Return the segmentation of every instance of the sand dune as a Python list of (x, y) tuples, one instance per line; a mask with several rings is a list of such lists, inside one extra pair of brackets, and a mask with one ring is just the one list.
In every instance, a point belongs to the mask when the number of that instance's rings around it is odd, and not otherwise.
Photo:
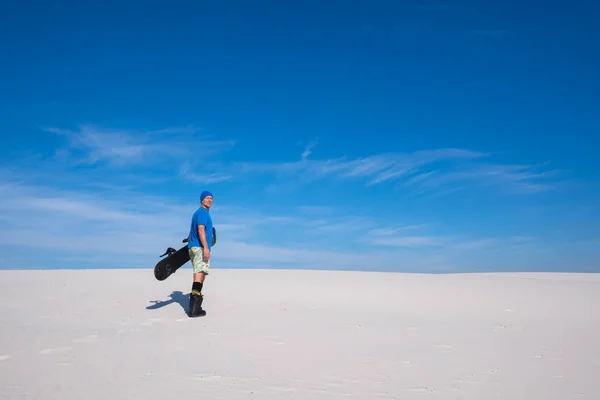
[(541, 399), (600, 399), (600, 312), (592, 310), (600, 305), (600, 276), (592, 274), (481, 274), (435, 275), (308, 271), (214, 270), (204, 286), (206, 317), (190, 320), (186, 314), (191, 275), (187, 266), (162, 283), (154, 280), (151, 270), (31, 271), (0, 271), (0, 399), (251, 399)]

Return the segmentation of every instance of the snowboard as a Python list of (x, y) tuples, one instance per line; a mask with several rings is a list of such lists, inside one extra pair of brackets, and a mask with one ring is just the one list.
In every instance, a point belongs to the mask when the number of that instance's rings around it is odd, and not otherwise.
[[(190, 261), (188, 245), (186, 245), (177, 250), (171, 247), (168, 247), (164, 254), (163, 253), (160, 257), (168, 256), (157, 263), (154, 268), (154, 275), (157, 280), (162, 281), (166, 279), (189, 261)], [(216, 245), (216, 230), (213, 226), (212, 231), (212, 246)], [(189, 237), (183, 240), (183, 244), (189, 241)]]

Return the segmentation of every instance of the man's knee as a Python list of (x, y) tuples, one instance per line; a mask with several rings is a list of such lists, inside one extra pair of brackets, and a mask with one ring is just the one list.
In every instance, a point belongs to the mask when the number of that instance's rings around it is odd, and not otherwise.
[(200, 282), (200, 283), (204, 281), (206, 275), (204, 271), (202, 271), (194, 273), (194, 282)]

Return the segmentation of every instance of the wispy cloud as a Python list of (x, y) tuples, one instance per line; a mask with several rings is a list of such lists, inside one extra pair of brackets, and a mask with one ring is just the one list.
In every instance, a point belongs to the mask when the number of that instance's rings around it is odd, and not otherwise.
[(397, 235), (407, 231), (410, 231), (427, 228), (430, 224), (419, 224), (417, 225), (410, 225), (395, 227), (378, 228), (372, 229), (367, 233), (371, 236), (381, 237)]
[[(149, 251), (175, 235), (177, 217), (170, 216), (164, 207), (159, 212), (151, 211), (143, 201), (136, 201), (132, 206), (137, 207), (137, 212), (127, 208), (128, 202), (123, 199), (112, 201), (96, 195), (87, 195), (70, 191), (62, 191), (36, 186), (11, 185), (9, 195), (0, 198), (0, 210), (8, 216), (0, 225), (0, 245), (11, 247), (14, 253), (20, 248), (27, 248), (26, 255), (36, 250), (43, 254), (48, 267), (60, 265), (52, 262), (53, 255), (88, 255), (88, 261), (92, 262), (98, 256), (112, 256), (116, 266), (121, 266), (120, 261), (124, 257), (133, 262), (137, 256), (147, 257)], [(28, 263), (22, 266), (27, 267)]]
[(326, 178), (349, 179), (363, 182), (367, 186), (371, 186), (394, 182), (401, 188), (410, 190), (417, 194), (428, 193), (435, 191), (453, 191), (463, 187), (504, 187), (519, 193), (535, 193), (555, 189), (561, 171), (545, 168), (546, 164), (536, 165), (516, 165), (507, 163), (489, 162), (490, 154), (471, 150), (450, 148), (446, 149), (427, 150), (408, 153), (386, 153), (351, 159), (346, 157), (321, 160), (304, 158), (298, 161), (278, 163), (259, 162), (245, 163), (233, 163), (232, 169), (239, 174), (266, 174), (276, 179), (285, 178), (286, 182), (292, 177), (300, 182), (308, 182)]
[(301, 155), (301, 159), (304, 160), (305, 160), (311, 155), (312, 151), (313, 148), (317, 145), (317, 141), (315, 140), (313, 140), (307, 145)]
[(345, 157), (335, 159), (317, 160), (302, 159), (298, 161), (279, 163), (257, 162), (251, 163), (241, 162), (233, 164), (243, 173), (265, 173), (277, 176), (285, 176), (294, 175), (299, 176), (303, 179), (312, 180), (328, 177), (355, 178), (368, 178), (367, 184), (372, 185), (407, 176), (417, 171), (427, 165), (445, 161), (473, 159), (483, 157), (484, 153), (477, 152), (461, 149), (438, 149), (432, 150), (419, 151), (412, 153), (386, 153), (353, 159)]
[[(2, 191), (7, 194), (0, 199), (0, 247), (11, 247), (14, 254), (22, 249), (27, 254), (38, 251), (45, 255), (36, 266), (51, 268), (59, 266), (68, 259), (73, 267), (79, 259), (88, 266), (99, 260), (103, 267), (117, 268), (125, 266), (151, 268), (167, 246), (178, 246), (187, 234), (189, 219), (197, 204), (182, 205), (165, 198), (152, 197), (128, 192), (119, 193), (113, 192), (109, 198), (102, 193), (90, 194), (25, 184), (2, 183)], [(361, 263), (372, 268), (393, 268), (392, 255), (363, 248), (352, 251), (335, 250), (318, 238), (309, 239), (306, 246), (301, 238), (314, 220), (307, 220), (295, 214), (270, 214), (242, 207), (224, 207), (213, 210), (215, 225), (220, 233), (215, 255), (223, 267), (248, 266), (253, 267), (354, 268)], [(291, 241), (286, 245), (268, 232), (282, 228), (292, 233), (291, 224), (299, 228), (298, 242)], [(316, 231), (328, 225), (327, 221), (320, 220)], [(340, 224), (340, 220), (334, 217), (330, 222)]]
[(514, 192), (525, 193), (536, 193), (554, 189), (558, 182), (552, 178), (560, 177), (560, 172), (556, 170), (543, 170), (541, 165), (522, 165), (478, 163), (473, 165), (461, 166), (444, 171), (438, 170), (423, 172), (412, 177), (403, 183), (403, 187), (416, 187), (420, 193), (436, 191), (448, 185), (459, 185), (474, 184), (484, 187), (495, 187), (502, 186)]
[[(509, 189), (521, 193), (538, 193), (555, 188), (563, 175), (546, 164), (529, 165), (494, 162), (491, 154), (464, 149), (437, 149), (403, 153), (384, 153), (355, 158), (348, 157), (315, 159), (311, 153), (314, 142), (306, 146), (298, 160), (287, 162), (227, 162), (221, 157), (209, 166), (204, 166), (194, 160), (198, 153), (229, 149), (230, 141), (196, 137), (193, 129), (153, 131), (109, 130), (85, 126), (76, 131), (53, 131), (68, 140), (63, 159), (50, 159), (34, 155), (27, 159), (3, 161), (0, 170), (0, 248), (11, 251), (3, 260), (18, 260), (21, 256), (41, 251), (46, 267), (95, 263), (110, 267), (152, 267), (167, 246), (178, 246), (188, 233), (189, 218), (198, 205), (196, 201), (182, 203), (168, 194), (148, 195), (160, 181), (177, 184), (184, 180), (205, 184), (226, 181), (232, 189), (240, 182), (255, 188), (255, 177), (263, 184), (285, 183), (292, 191), (307, 182), (338, 180), (392, 191), (399, 187), (412, 193), (442, 193), (459, 188)], [(212, 211), (219, 234), (217, 255), (222, 267), (277, 267), (382, 270), (443, 270), (468, 268), (463, 262), (489, 264), (518, 255), (546, 260), (539, 255), (549, 250), (546, 243), (518, 230), (503, 235), (472, 234), (448, 220), (438, 221), (422, 209), (406, 218), (365, 208), (358, 213), (335, 204), (324, 205), (302, 201), (276, 205), (236, 203), (232, 195), (230, 204), (217, 203)], [(156, 157), (165, 162), (157, 168)], [(170, 143), (176, 149), (165, 148), (164, 143)], [(469, 210), (462, 209), (463, 215), (469, 218)], [(204, 147), (188, 146), (190, 141)]]
[(455, 246), (456, 249), (467, 250), (474, 250), (493, 247), (499, 245), (499, 240), (495, 238), (480, 238), (482, 239), (468, 240), (461, 243), (457, 243)]
[(420, 224), (418, 225), (411, 225), (395, 227), (377, 228), (367, 231), (366, 240), (369, 244), (376, 246), (401, 247), (404, 248), (420, 248), (425, 247), (440, 246), (446, 244), (446, 239), (432, 235), (417, 235), (409, 232), (418, 230), (422, 231), (428, 227), (428, 224)]
[[(476, 236), (465, 233), (439, 234), (439, 226), (430, 222), (403, 224), (388, 217), (381, 219), (365, 213), (359, 216), (348, 215), (341, 209), (305, 206), (291, 207), (279, 213), (255, 207), (217, 204), (212, 211), (219, 239), (215, 252), (215, 268), (253, 267), (258, 268), (298, 268), (440, 272), (491, 268), (503, 264), (513, 269), (512, 261), (522, 256), (540, 263), (552, 258), (551, 248), (531, 235), (515, 233), (511, 236)], [(2, 181), (0, 187), (3, 194), (0, 200), (0, 247), (4, 251), (2, 268), (98, 266), (111, 268), (128, 267), (151, 268), (167, 246), (179, 246), (188, 233), (189, 219), (198, 204), (183, 204), (167, 197), (145, 195), (140, 192), (114, 189), (105, 191), (83, 192), (71, 189), (63, 190), (50, 186)], [(5, 265), (26, 259), (26, 264)], [(32, 254), (44, 254), (39, 258), (27, 259)]]
[(198, 155), (207, 155), (230, 149), (234, 142), (226, 139), (220, 140), (208, 137), (198, 137), (196, 129), (188, 127), (141, 131), (119, 129), (113, 130), (83, 124), (75, 131), (53, 128), (47, 130), (67, 138), (68, 147), (57, 150), (63, 158), (83, 164), (141, 168), (146, 166), (160, 164), (170, 169), (174, 176), (198, 184), (208, 184), (245, 179), (250, 175), (262, 175), (273, 180), (266, 183), (268, 189), (279, 188), (282, 183), (290, 190), (297, 188), (297, 184), (312, 182), (324, 179), (338, 179), (352, 181), (369, 186), (393, 183), (397, 187), (417, 195), (437, 195), (473, 187), (507, 189), (515, 193), (538, 193), (554, 189), (560, 177), (559, 171), (548, 168), (548, 164), (528, 165), (492, 162), (490, 153), (460, 148), (441, 148), (404, 153), (390, 152), (355, 158), (343, 156), (338, 158), (316, 159), (310, 157), (317, 142), (313, 140), (306, 145), (299, 160), (284, 162), (260, 162), (231, 161), (202, 165), (196, 162)]
[(199, 167), (195, 162), (188, 161), (183, 163), (179, 171), (179, 176), (185, 180), (199, 184), (208, 184), (226, 181), (233, 178), (232, 174), (217, 172), (210, 172), (214, 169), (206, 166)]
[(160, 164), (175, 159), (183, 159), (191, 155), (208, 154), (230, 148), (235, 142), (227, 140), (217, 140), (207, 137), (196, 137), (197, 129), (191, 127), (173, 128), (168, 128), (160, 130), (135, 130), (102, 128), (91, 125), (80, 125), (76, 131), (53, 127), (44, 128), (46, 131), (65, 137), (67, 141), (67, 147), (57, 150), (57, 156), (66, 159), (74, 159), (77, 163), (90, 164), (106, 163), (113, 166)]
[(440, 245), (441, 243), (438, 238), (427, 236), (383, 236), (381, 237), (372, 238), (368, 241), (374, 245), (384, 246), (405, 247), (414, 248), (412, 247), (433, 246)]
[[(12, 182), (5, 180), (0, 183), (3, 194), (0, 200), (0, 248), (11, 248), (12, 260), (18, 260), (17, 254), (31, 254), (38, 251), (45, 255), (34, 266), (49, 268), (64, 266), (136, 267), (151, 268), (167, 246), (178, 246), (187, 234), (190, 218), (198, 204), (181, 204), (167, 197), (151, 196), (139, 192), (114, 188), (89, 192), (24, 182)], [(440, 258), (419, 258), (394, 247), (383, 249), (371, 246), (355, 233), (356, 226), (372, 228), (382, 233), (391, 228), (368, 216), (348, 216), (342, 211), (322, 207), (294, 206), (281, 213), (233, 204), (229, 205), (218, 204), (212, 211), (219, 238), (214, 261), (224, 267), (274, 267), (377, 270), (392, 270), (403, 267), (398, 260), (411, 260), (412, 269), (430, 265), (441, 269), (444, 261)], [(29, 267), (29, 263), (12, 267)]]

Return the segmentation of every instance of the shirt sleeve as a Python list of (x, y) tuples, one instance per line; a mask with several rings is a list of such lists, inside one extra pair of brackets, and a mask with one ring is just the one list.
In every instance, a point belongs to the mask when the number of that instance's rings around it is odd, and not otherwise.
[(195, 220), (195, 226), (202, 225), (206, 227), (208, 226), (208, 219), (206, 213), (202, 212), (201, 212), (197, 214)]

